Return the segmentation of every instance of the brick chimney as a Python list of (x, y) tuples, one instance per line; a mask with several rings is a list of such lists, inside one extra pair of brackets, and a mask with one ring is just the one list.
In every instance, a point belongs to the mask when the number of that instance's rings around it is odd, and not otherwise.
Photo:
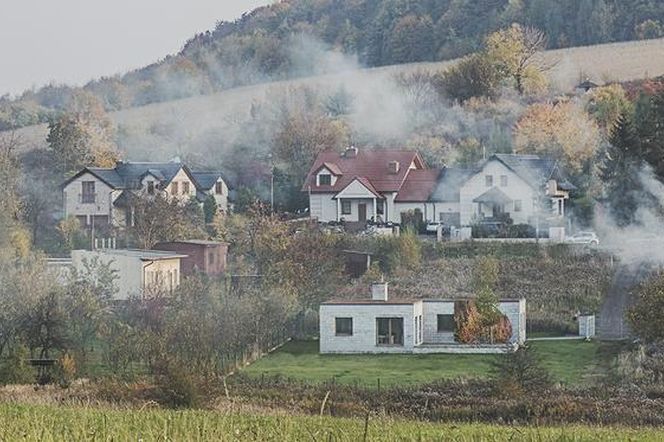
[(400, 163), (397, 161), (390, 161), (388, 165), (388, 170), (390, 174), (398, 174), (400, 169)]
[(357, 157), (358, 152), (358, 148), (357, 148), (354, 146), (350, 146), (344, 151), (343, 156), (343, 157), (348, 158), (353, 158)]
[(377, 301), (388, 301), (388, 282), (378, 282), (372, 284), (371, 287), (372, 300)]

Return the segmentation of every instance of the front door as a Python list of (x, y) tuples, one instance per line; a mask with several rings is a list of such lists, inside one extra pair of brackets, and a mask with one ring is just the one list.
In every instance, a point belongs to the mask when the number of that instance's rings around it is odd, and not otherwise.
[(358, 221), (361, 222), (366, 222), (367, 218), (367, 205), (365, 204), (360, 203), (359, 205), (358, 203)]

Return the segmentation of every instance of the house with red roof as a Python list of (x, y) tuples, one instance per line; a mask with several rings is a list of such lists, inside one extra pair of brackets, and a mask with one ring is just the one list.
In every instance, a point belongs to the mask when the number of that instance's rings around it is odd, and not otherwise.
[(352, 147), (342, 152), (326, 151), (319, 154), (309, 172), (302, 189), (309, 194), (311, 216), (322, 222), (338, 221), (363, 222), (367, 220), (401, 222), (401, 213), (419, 208), (424, 214), (427, 210), (429, 197), (437, 185), (439, 170), (429, 169), (416, 151), (387, 149), (365, 150)]

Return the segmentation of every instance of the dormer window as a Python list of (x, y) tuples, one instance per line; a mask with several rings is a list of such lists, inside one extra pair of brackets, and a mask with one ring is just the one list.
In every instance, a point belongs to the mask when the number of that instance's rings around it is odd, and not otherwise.
[(221, 181), (217, 181), (215, 185), (215, 193), (219, 195), (221, 195), (223, 192), (222, 182)]
[(331, 178), (332, 178), (330, 174), (320, 174), (319, 177), (319, 186), (330, 186), (331, 184)]
[(147, 193), (151, 195), (153, 195), (155, 192), (155, 188), (154, 181), (148, 181), (147, 184)]

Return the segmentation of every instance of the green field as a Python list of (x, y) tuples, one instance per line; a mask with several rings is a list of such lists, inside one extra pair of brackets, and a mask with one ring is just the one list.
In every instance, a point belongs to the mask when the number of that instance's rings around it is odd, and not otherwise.
[[(279, 376), (311, 382), (322, 382), (334, 380), (341, 383), (377, 386), (380, 378), (381, 386), (412, 384), (420, 384), (442, 379), (487, 377), (491, 371), (493, 362), (498, 355), (461, 355), (443, 354), (421, 355), (319, 355), (317, 341), (289, 342), (280, 349), (245, 368), (242, 373), (252, 376)], [(572, 384), (581, 382), (600, 374), (612, 356), (616, 354), (617, 348), (597, 343), (577, 340), (566, 341), (537, 341), (530, 344), (540, 356), (543, 364), (550, 372), (556, 381)]]
[(351, 419), (280, 415), (230, 414), (211, 411), (113, 410), (87, 408), (0, 404), (0, 440), (57, 441), (99, 440), (184, 441), (360, 441), (449, 441), (497, 441), (508, 440), (531, 441), (556, 441), (589, 440), (598, 441), (621, 440), (664, 440), (664, 430), (647, 428), (637, 429), (581, 426), (553, 427), (518, 427), (472, 424), (441, 424), (369, 418), (365, 428), (365, 418)]

